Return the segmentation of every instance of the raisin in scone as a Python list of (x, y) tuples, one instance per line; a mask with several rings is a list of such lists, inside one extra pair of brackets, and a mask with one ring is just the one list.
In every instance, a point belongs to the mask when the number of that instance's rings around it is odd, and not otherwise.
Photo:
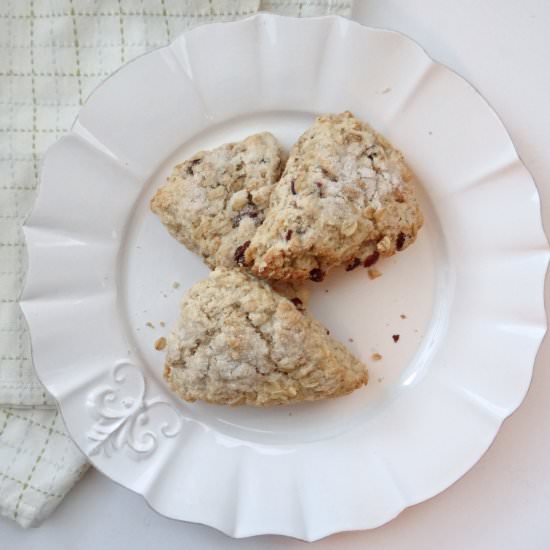
[(245, 247), (245, 265), (257, 276), (274, 280), (322, 280), (328, 270), (340, 264), (346, 264), (350, 270), (362, 264), (369, 268), (380, 256), (390, 256), (412, 244), (424, 220), (416, 201), (411, 175), (400, 152), (366, 124), (359, 121), (348, 111), (341, 114), (321, 116), (299, 139), (292, 149), (283, 175), (271, 194), (270, 205), (263, 223), (255, 233), (250, 243), (243, 241), (240, 245)]
[(178, 322), (169, 337), (164, 375), (173, 391), (187, 401), (201, 400), (219, 404), (265, 406), (315, 400), (347, 394), (368, 382), (367, 368), (340, 343), (330, 337), (322, 325), (301, 311), (289, 300), (273, 291), (268, 284), (236, 269), (217, 268), (209, 277), (193, 286), (184, 297)]
[(151, 201), (151, 208), (172, 235), (192, 251), (199, 254), (211, 268), (218, 266), (231, 266), (242, 261), (237, 250), (244, 242), (249, 241), (264, 218), (264, 214), (274, 183), (279, 179), (283, 166), (283, 154), (275, 138), (270, 133), (260, 133), (249, 137), (240, 142), (226, 144), (212, 150), (200, 152), (174, 168), (166, 184), (157, 191)]

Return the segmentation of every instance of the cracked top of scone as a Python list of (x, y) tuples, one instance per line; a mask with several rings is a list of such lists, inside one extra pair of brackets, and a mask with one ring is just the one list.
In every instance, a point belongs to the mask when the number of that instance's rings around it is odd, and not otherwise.
[(284, 164), (282, 152), (274, 136), (269, 133), (260, 133), (249, 137), (241, 142), (226, 144), (212, 150), (200, 152), (174, 168), (166, 184), (157, 191), (151, 201), (151, 208), (174, 237), (194, 252), (199, 254), (211, 268), (218, 266), (232, 266), (243, 261), (235, 256), (239, 246), (251, 239), (257, 228), (263, 221), (264, 215), (274, 183), (279, 179)]
[(170, 386), (181, 398), (190, 401), (201, 400), (219, 404), (263, 406), (315, 400), (347, 394), (368, 382), (367, 368), (339, 342), (331, 338), (324, 327), (305, 313), (286, 298), (273, 291), (269, 285), (237, 269), (216, 268), (209, 277), (193, 286), (187, 293), (182, 302), (179, 320), (169, 337), (164, 375)]
[(270, 205), (263, 223), (255, 233), (245, 251), (245, 264), (255, 275), (272, 280), (322, 280), (328, 270), (340, 264), (347, 264), (350, 269), (361, 265), (370, 266), (381, 256), (389, 256), (409, 246), (415, 239), (423, 219), (415, 198), (411, 175), (400, 152), (366, 124), (359, 121), (348, 111), (341, 114), (321, 116), (299, 139), (292, 149), (283, 175), (271, 194)]

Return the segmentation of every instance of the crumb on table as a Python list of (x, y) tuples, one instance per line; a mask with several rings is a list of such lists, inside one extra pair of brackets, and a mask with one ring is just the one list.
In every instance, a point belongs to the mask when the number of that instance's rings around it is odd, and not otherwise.
[(159, 351), (163, 350), (166, 346), (166, 344), (167, 342), (165, 337), (161, 337), (156, 340), (154, 345), (155, 349)]
[(371, 359), (374, 361), (378, 361), (382, 359), (383, 357), (380, 353), (376, 352), (371, 355)]

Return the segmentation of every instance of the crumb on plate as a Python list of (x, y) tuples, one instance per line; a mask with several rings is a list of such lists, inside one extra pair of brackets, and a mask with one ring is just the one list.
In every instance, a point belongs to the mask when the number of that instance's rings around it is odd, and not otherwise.
[(382, 276), (382, 273), (378, 270), (374, 268), (368, 269), (368, 272), (367, 272), (370, 279), (373, 280)]
[(159, 351), (164, 350), (164, 349), (166, 346), (167, 342), (165, 337), (161, 337), (156, 340), (154, 345), (155, 349)]

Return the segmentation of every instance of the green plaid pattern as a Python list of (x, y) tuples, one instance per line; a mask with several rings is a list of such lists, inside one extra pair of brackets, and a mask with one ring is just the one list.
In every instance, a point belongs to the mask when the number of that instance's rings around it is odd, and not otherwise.
[(53, 510), (72, 486), (80, 477), (87, 467), (85, 460), (67, 435), (58, 412), (54, 410), (31, 410), (10, 408), (12, 409), (0, 409), (0, 513), (17, 521), (23, 526), (33, 526)]

